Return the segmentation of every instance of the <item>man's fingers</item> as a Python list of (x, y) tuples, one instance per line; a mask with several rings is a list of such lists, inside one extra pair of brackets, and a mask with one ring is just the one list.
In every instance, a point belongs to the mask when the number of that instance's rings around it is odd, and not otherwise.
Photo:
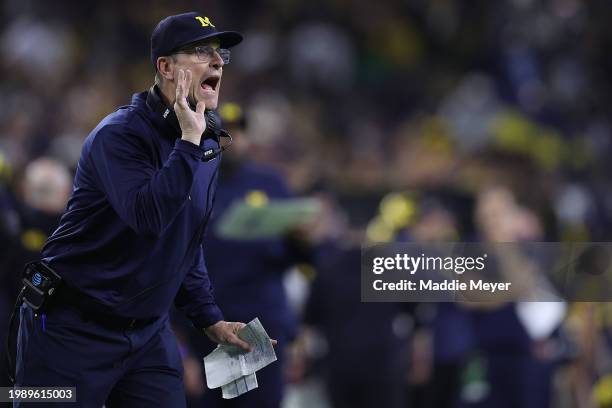
[(188, 68), (187, 70), (179, 69), (178, 74), (177, 84), (176, 91), (176, 104), (184, 109), (188, 109), (187, 99), (190, 87), (192, 80), (192, 73)]
[(197, 104), (196, 108), (196, 112), (199, 114), (204, 114), (205, 108), (206, 106), (204, 101), (199, 101)]
[(252, 351), (252, 347), (246, 342), (241, 339), (237, 336), (236, 335), (232, 335), (229, 340), (230, 343), (237, 346), (241, 348), (245, 351), (248, 352)]
[(183, 86), (185, 75), (184, 71), (181, 69), (179, 69), (177, 78), (176, 93), (176, 102), (180, 101), (180, 100), (184, 99), (183, 92)]
[(246, 326), (246, 324), (241, 322), (233, 322), (232, 325), (235, 333), (241, 329)]
[(278, 344), (277, 340), (273, 339), (270, 339), (272, 345), (275, 346)]
[(188, 95), (189, 90), (192, 82), (192, 78), (193, 74), (192, 74), (191, 70), (187, 69), (185, 73), (185, 78), (184, 89), (183, 94), (185, 99)]

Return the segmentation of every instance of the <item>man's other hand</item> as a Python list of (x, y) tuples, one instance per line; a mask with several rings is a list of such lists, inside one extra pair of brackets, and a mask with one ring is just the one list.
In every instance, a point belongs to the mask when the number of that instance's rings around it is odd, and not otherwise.
[[(252, 351), (252, 347), (246, 342), (240, 339), (237, 334), (240, 329), (245, 326), (245, 323), (239, 322), (232, 322), (220, 321), (208, 327), (204, 331), (207, 336), (213, 341), (219, 344), (234, 345), (239, 347), (246, 352)], [(271, 340), (273, 345), (277, 344), (277, 340)]]

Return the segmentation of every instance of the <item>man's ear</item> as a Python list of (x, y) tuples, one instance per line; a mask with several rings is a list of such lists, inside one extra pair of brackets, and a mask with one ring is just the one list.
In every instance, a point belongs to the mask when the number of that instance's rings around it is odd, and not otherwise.
[(173, 60), (171, 57), (163, 56), (162, 57), (158, 57), (157, 62), (157, 69), (161, 77), (167, 80), (172, 81), (174, 78), (174, 73)]

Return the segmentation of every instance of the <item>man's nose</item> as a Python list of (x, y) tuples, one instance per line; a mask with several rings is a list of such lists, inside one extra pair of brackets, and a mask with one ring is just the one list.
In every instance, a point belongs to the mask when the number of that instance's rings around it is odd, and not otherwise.
[(223, 60), (217, 51), (215, 51), (213, 55), (213, 57), (209, 65), (215, 68), (218, 69), (224, 66), (224, 64)]

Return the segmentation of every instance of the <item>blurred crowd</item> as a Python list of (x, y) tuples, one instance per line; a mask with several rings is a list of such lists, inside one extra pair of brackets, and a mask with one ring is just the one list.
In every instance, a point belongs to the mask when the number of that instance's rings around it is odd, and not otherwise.
[[(5, 327), (19, 288), (19, 275), (24, 262), (37, 258), (44, 241), (55, 228), (69, 196), (73, 174), (84, 138), (105, 115), (128, 103), (131, 94), (151, 87), (154, 71), (149, 59), (149, 34), (162, 16), (200, 9), (221, 29), (237, 29), (246, 40), (233, 50), (231, 65), (225, 67), (220, 101), (233, 101), (243, 108), (249, 142), (248, 160), (274, 168), (296, 195), (318, 197), (324, 204), (324, 231), (311, 240), (308, 266), (291, 264), (283, 278), (289, 303), (300, 325), (284, 352), (284, 406), (391, 407), (612, 407), (612, 310), (606, 302), (549, 305), (503, 304), (484, 309), (452, 304), (363, 304), (359, 296), (359, 252), (361, 243), (403, 241), (611, 241), (612, 233), (612, 160), (612, 55), (612, 9), (607, 1), (553, 0), (403, 0), (231, 1), (26, 1), (4, 0), (0, 6), (0, 265), (0, 327)], [(204, 392), (199, 354), (186, 351), (186, 385), (193, 402)], [(534, 332), (525, 316), (538, 319), (534, 324), (551, 328)], [(180, 341), (188, 351), (191, 336), (185, 332)]]

